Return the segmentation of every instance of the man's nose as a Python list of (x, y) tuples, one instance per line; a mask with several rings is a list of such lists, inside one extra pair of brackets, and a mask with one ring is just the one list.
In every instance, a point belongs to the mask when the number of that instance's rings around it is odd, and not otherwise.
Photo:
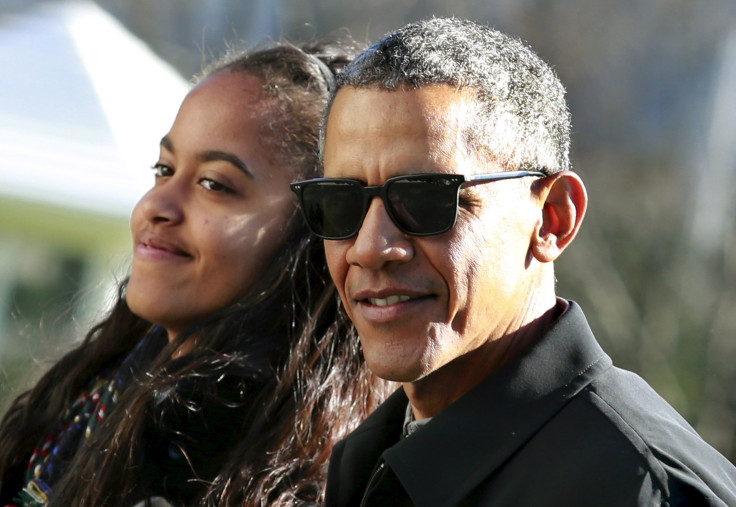
[(384, 203), (380, 198), (373, 198), (371, 202), (361, 227), (346, 255), (346, 259), (350, 264), (359, 265), (367, 269), (376, 270), (383, 268), (387, 264), (393, 262), (406, 262), (414, 256), (412, 241), (393, 223), (386, 210)]

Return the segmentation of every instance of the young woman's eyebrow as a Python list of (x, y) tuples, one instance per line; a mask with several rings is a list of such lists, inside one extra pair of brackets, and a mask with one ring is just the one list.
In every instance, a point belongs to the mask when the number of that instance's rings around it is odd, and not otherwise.
[[(208, 150), (198, 155), (199, 159), (204, 162), (221, 161), (225, 161), (230, 163), (242, 171), (247, 176), (250, 178), (254, 177), (253, 173), (241, 159), (235, 155), (231, 153), (219, 150)], [(168, 151), (175, 154), (174, 144), (168, 136), (164, 136), (160, 141), (160, 145)]]
[(168, 151), (172, 153), (175, 153), (174, 147), (172, 142), (169, 137), (166, 135), (161, 139), (160, 144), (160, 146), (164, 148)]
[(230, 163), (242, 171), (248, 178), (254, 178), (253, 174), (243, 161), (235, 155), (231, 153), (218, 150), (209, 150), (200, 154), (198, 158), (204, 162), (221, 161), (225, 161)]

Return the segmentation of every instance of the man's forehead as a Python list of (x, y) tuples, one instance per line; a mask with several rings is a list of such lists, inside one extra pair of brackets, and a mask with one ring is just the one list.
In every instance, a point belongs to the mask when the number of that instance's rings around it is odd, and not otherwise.
[(327, 124), (324, 162), (327, 176), (357, 177), (344, 172), (348, 165), (352, 170), (362, 165), (368, 166), (379, 165), (386, 172), (385, 177), (418, 172), (453, 172), (464, 164), (467, 154), (465, 149), (464, 134), (469, 127), (475, 103), (473, 90), (459, 90), (448, 85), (431, 85), (415, 89), (404, 87), (394, 90), (387, 90), (376, 87), (355, 88), (347, 87), (340, 90), (336, 96)]
[(476, 103), (477, 91), (471, 88), (460, 88), (446, 84), (430, 84), (416, 88), (406, 85), (400, 86), (395, 89), (387, 89), (376, 85), (361, 87), (347, 86), (340, 89), (336, 95), (329, 113), (328, 120), (344, 109), (352, 111), (371, 111), (377, 109), (389, 109), (396, 113), (400, 111), (430, 118), (441, 118), (450, 123), (455, 117), (459, 119), (469, 111), (474, 110)]

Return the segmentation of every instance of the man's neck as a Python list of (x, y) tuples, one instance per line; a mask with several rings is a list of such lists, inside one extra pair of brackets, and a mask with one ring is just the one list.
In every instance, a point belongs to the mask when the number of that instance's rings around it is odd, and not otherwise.
[(461, 397), (511, 359), (518, 356), (535, 344), (567, 308), (567, 302), (558, 298), (557, 304), (541, 314), (538, 318), (514, 331), (494, 340), (489, 340), (484, 346), (456, 359), (417, 381), (404, 383), (403, 387), (411, 403), (416, 420), (432, 417)]

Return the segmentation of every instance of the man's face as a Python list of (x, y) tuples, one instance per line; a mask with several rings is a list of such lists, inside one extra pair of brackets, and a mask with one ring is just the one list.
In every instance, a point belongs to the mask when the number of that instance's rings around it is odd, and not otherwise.
[[(368, 366), (382, 378), (404, 382), (417, 381), (441, 368), (460, 371), (488, 358), (495, 340), (524, 325), (524, 309), (530, 297), (530, 240), (540, 216), (540, 206), (531, 195), (529, 179), (480, 184), (461, 190), (457, 223), (451, 230), (439, 235), (423, 237), (409, 236), (399, 231), (390, 219), (380, 199), (373, 199), (358, 236), (347, 240), (325, 240), (325, 250), (329, 268), (346, 309), (358, 330)], [(453, 173), (466, 174), (502, 171), (501, 167), (487, 161), (481, 163), (463, 147), (461, 131), (470, 119), (471, 92), (444, 86), (430, 86), (414, 90), (387, 91), (374, 88), (343, 88), (336, 96), (328, 119), (324, 157), (326, 178), (353, 178), (370, 185), (381, 185), (388, 177), (416, 173)]]

